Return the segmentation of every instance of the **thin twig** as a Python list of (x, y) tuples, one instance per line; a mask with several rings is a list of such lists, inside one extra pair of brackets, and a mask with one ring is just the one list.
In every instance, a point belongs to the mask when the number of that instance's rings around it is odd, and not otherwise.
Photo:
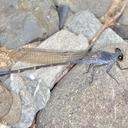
[[(127, 5), (128, 1), (128, 0), (126, 0), (118, 2), (118, 3), (117, 5), (117, 0), (114, 0), (111, 6), (107, 12), (104, 17), (104, 21), (105, 19), (104, 23), (99, 29), (89, 42), (89, 43), (92, 47), (98, 38), (99, 38), (103, 31), (104, 31), (109, 27), (115, 24), (124, 11)], [(116, 1), (116, 6), (115, 4)]]

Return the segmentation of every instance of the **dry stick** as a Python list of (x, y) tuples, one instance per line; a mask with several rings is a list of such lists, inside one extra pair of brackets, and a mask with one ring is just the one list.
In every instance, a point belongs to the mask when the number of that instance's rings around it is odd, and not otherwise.
[(96, 41), (100, 36), (103, 31), (114, 24), (116, 21), (116, 19), (117, 21), (125, 9), (127, 5), (128, 1), (128, 0), (125, 0), (125, 1), (122, 6), (120, 10), (117, 14), (106, 21), (104, 25), (101, 26), (99, 30), (98, 30), (94, 36), (89, 42), (89, 43), (91, 46), (92, 48), (94, 44), (95, 41), (96, 43)]

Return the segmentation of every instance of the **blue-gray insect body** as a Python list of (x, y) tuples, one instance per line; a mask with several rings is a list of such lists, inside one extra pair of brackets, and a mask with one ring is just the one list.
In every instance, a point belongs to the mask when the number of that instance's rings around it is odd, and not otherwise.
[[(108, 65), (107, 68), (106, 72), (108, 72), (106, 73), (118, 83), (116, 84), (120, 84), (118, 82), (109, 72), (111, 69), (114, 63), (117, 63), (115, 62), (123, 60), (123, 55), (120, 49), (118, 48), (116, 48), (114, 53), (109, 52), (105, 51), (99, 51), (95, 53), (92, 55), (87, 56), (80, 60), (76, 60), (75, 63), (81, 64), (85, 64), (94, 65), (95, 68), (97, 65)], [(93, 75), (95, 74), (92, 74), (92, 78), (91, 83), (93, 80)], [(94, 69), (93, 67), (93, 71), (94, 73)], [(88, 70), (89, 72), (89, 67)], [(120, 67), (119, 65), (118, 67)]]
[[(46, 55), (50, 53), (51, 56), (55, 54), (55, 55), (52, 59), (52, 63), (44, 64), (43, 63), (42, 61), (42, 63), (43, 65), (39, 65), (34, 67), (35, 68), (31, 67), (23, 68), (16, 70), (7, 69), (3, 71), (0, 72), (0, 76), (6, 75), (12, 73), (16, 73), (20, 71), (21, 72), (28, 70), (37, 69), (44, 67), (54, 66), (67, 64), (71, 63), (69, 64), (81, 64), (98, 65), (108, 65), (108, 67), (106, 71), (107, 71), (108, 74), (109, 72), (112, 67), (112, 66), (114, 63), (123, 59), (123, 55), (120, 49), (116, 47), (115, 52), (111, 53), (113, 52), (102, 51), (98, 51), (92, 54), (88, 53), (89, 54), (85, 54), (85, 51), (75, 52), (55, 52), (57, 51), (51, 52), (52, 51), (46, 52), (45, 50), (45, 52), (42, 50), (38, 52), (42, 53), (46, 53), (43, 55)], [(55, 58), (54, 57), (57, 57), (57, 53), (58, 54), (65, 59), (66, 57), (67, 59), (66, 61), (62, 61), (61, 58), (59, 61), (59, 57), (57, 62), (53, 60), (58, 58)], [(31, 54), (29, 52), (29, 50), (27, 50), (27, 53), (29, 53), (30, 56)], [(23, 60), (21, 57), (20, 60)], [(33, 54), (33, 50), (32, 48), (32, 52)], [(24, 55), (28, 55), (29, 54), (26, 54)], [(36, 52), (38, 53), (37, 50)], [(75, 55), (73, 56), (70, 55)], [(49, 60), (48, 58), (47, 60)]]
[(92, 55), (87, 56), (80, 60), (77, 60), (73, 63), (86, 64), (90, 64), (99, 65), (110, 64), (115, 62), (119, 60), (120, 59), (119, 56), (123, 56), (122, 55), (121, 51), (118, 50), (113, 53), (105, 51), (98, 51)]

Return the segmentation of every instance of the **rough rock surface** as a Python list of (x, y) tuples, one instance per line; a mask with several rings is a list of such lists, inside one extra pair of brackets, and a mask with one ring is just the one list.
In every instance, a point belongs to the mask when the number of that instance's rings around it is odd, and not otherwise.
[(128, 6), (127, 6), (124, 12), (119, 20), (119, 23), (122, 25), (128, 25)]
[(93, 1), (87, 0), (54, 0), (54, 3), (57, 5), (64, 5), (64, 4), (69, 6), (73, 12), (78, 12), (84, 10), (89, 10), (98, 17), (102, 16), (106, 12), (108, 8), (111, 4), (111, 0), (97, 0)]
[[(8, 80), (6, 80), (6, 84), (9, 89), (10, 89), (12, 93), (16, 93), (19, 98), (20, 96), (20, 101), (21, 103), (20, 108), (21, 106), (21, 111), (16, 111), (12, 113), (11, 113), (11, 117), (15, 112), (18, 116), (20, 112), (20, 120), (17, 116), (18, 121), (16, 120), (15, 119), (15, 123), (11, 123), (14, 118), (9, 118), (10, 119), (4, 121), (16, 128), (26, 128), (30, 126), (33, 120), (35, 115), (40, 109), (44, 108), (46, 104), (50, 97), (50, 90), (53, 86), (59, 75), (60, 74), (62, 73), (65, 68), (65, 66), (57, 66), (59, 67), (54, 67), (41, 69), (34, 71), (27, 71), (23, 73), (19, 74), (12, 74)], [(76, 50), (81, 49), (86, 49), (88, 46), (88, 42), (86, 38), (82, 35), (76, 35), (72, 33), (67, 30), (63, 30), (55, 34), (43, 42), (42, 43), (39, 47), (41, 48), (50, 49)], [(24, 63), (21, 63), (19, 62), (12, 68), (20, 68), (28, 66), (31, 66)], [(7, 115), (6, 119), (8, 119), (8, 117), (10, 117), (10, 115)], [(14, 107), (10, 108), (13, 109), (13, 108)]]
[(18, 47), (26, 43), (35, 39), (44, 39), (48, 36), (58, 31), (59, 20), (57, 12), (54, 7), (54, 6), (53, 2), (49, 0), (47, 2), (46, 0), (30, 1), (22, 0), (24, 1), (16, 0), (0, 0), (1, 7), (0, 10), (1, 17), (0, 20), (0, 45), (12, 48)]
[[(123, 126), (127, 124), (125, 117), (121, 120), (123, 114), (127, 115), (127, 111), (125, 114), (123, 111), (127, 106), (123, 97), (126, 97), (126, 93), (124, 94), (125, 90), (127, 91), (125, 76), (127, 76), (127, 71), (121, 72), (118, 68), (114, 66), (112, 70), (112, 74), (117, 78), (119, 78), (120, 87), (118, 87), (117, 83), (105, 73), (106, 68), (98, 68), (95, 75), (94, 79), (93, 86), (89, 87), (89, 79), (90, 73), (86, 74), (87, 67), (84, 65), (80, 66), (76, 66), (78, 67), (72, 71), (57, 85), (52, 92), (51, 98), (47, 105), (38, 115), (37, 122), (38, 128), (42, 128), (43, 127), (47, 128), (52, 127), (60, 128), (69, 127), (73, 128), (82, 127), (98, 127)], [(67, 25), (69, 30), (77, 34), (81, 33), (85, 35), (89, 39), (95, 33), (97, 28), (101, 25), (99, 21), (95, 18), (93, 14), (88, 11), (83, 11), (78, 13), (68, 21)], [(113, 51), (115, 47), (120, 47), (119, 43), (122, 47), (123, 43), (125, 45), (127, 44), (114, 32), (110, 29), (107, 29), (101, 36), (99, 40), (96, 43), (96, 45), (93, 50), (102, 49), (102, 47), (108, 46), (109, 50), (111, 49), (112, 45), (114, 46)], [(121, 122), (122, 121), (126, 122), (124, 125), (117, 122)], [(128, 48), (126, 46), (121, 49)], [(124, 77), (122, 74), (125, 72)], [(120, 75), (114, 75), (118, 73)]]
[[(68, 5), (70, 7), (72, 11), (77, 12), (81, 11), (82, 10), (89, 10), (98, 17), (99, 17), (103, 16), (110, 6), (111, 6), (112, 0), (97, 0), (93, 1), (87, 0), (68, 0), (70, 1), (66, 0), (54, 0), (54, 3), (57, 5)], [(128, 7), (127, 7), (124, 12), (119, 21), (120, 23), (120, 24), (124, 25), (128, 25)]]
[[(81, 33), (82, 34), (90, 40), (95, 34), (99, 29), (102, 24), (100, 22), (91, 12), (87, 11), (82, 11), (75, 14), (75, 15), (69, 18), (65, 26), (67, 28), (74, 33), (79, 34)], [(99, 47), (102, 48), (100, 47), (105, 47), (105, 45), (109, 45), (110, 43), (110, 45), (114, 43), (120, 43), (125, 41), (120, 37), (113, 31), (109, 28), (107, 29), (103, 32), (99, 38), (95, 43), (94, 49)]]
[(118, 127), (125, 128), (128, 126), (127, 119), (128, 121), (127, 110), (128, 105), (127, 102), (127, 93), (128, 89), (127, 84), (128, 82), (126, 78), (127, 78), (128, 72), (126, 71), (122, 71), (118, 68), (115, 66), (113, 66), (111, 73), (115, 78), (119, 80), (120, 85), (116, 85), (118, 84), (104, 71), (106, 71), (106, 67), (104, 67), (96, 68), (96, 71), (92, 85), (89, 86), (89, 79), (90, 73), (88, 74), (85, 73), (87, 69), (88, 68), (84, 65), (79, 65), (81, 66), (78, 66), (73, 70), (56, 86), (52, 92), (51, 97), (46, 107), (39, 113), (37, 122), (38, 128), (42, 128), (43, 127), (48, 128), (52, 127), (53, 128), (69, 128), (67, 127), (74, 128), (94, 128), (92, 127), (101, 128), (105, 128), (112, 127), (116, 128)]
[[(82, 10), (88, 10), (92, 12), (94, 14), (95, 14), (96, 17), (100, 17), (104, 15), (110, 6), (111, 6), (112, 0), (96, 0), (92, 1), (88, 0), (68, 0), (70, 1), (64, 0), (54, 0), (54, 3), (57, 5), (68, 5), (70, 7), (73, 12), (78, 12)], [(118, 26), (117, 31), (121, 31), (121, 32), (120, 36), (123, 38), (125, 34), (126, 36), (127, 34), (125, 27), (122, 27), (122, 26), (126, 26), (127, 28), (128, 24), (128, 8), (127, 6), (124, 12), (120, 18), (119, 21), (120, 27), (121, 25), (121, 30), (120, 29)]]
[(127, 6), (124, 12), (119, 20), (119, 24), (118, 24), (115, 26), (114, 27), (115, 32), (120, 35), (123, 39), (128, 39), (128, 33), (127, 35), (128, 29), (128, 6)]
[(128, 25), (118, 25), (114, 26), (113, 30), (121, 37), (126, 40), (128, 40), (128, 33), (127, 35), (128, 31)]

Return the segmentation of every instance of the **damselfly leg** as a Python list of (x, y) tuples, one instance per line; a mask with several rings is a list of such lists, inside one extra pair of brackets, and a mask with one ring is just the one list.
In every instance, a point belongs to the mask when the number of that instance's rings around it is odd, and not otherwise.
[(116, 80), (117, 79), (113, 77), (111, 73), (110, 75), (110, 70), (111, 70), (115, 62), (111, 63), (107, 66), (106, 74), (107, 73), (119, 86), (119, 82)]
[[(87, 73), (89, 72), (90, 68), (92, 68), (91, 77), (91, 81), (88, 83), (91, 85), (94, 79), (94, 75), (95, 75), (96, 68), (101, 67), (103, 66), (101, 65), (92, 65), (90, 64), (88, 68)], [(107, 66), (106, 72), (119, 86), (119, 82), (115, 79), (117, 78), (114, 78), (112, 74), (110, 74), (110, 70), (111, 70), (115, 62), (112, 63)], [(126, 69), (126, 68), (125, 67), (125, 69)], [(127, 67), (127, 69), (128, 69), (128, 68)]]
[[(96, 73), (96, 68), (103, 66), (101, 65), (94, 65), (93, 64), (89, 65), (90, 67), (88, 67), (88, 70), (90, 70), (90, 68), (92, 68), (91, 75), (91, 80), (89, 81), (89, 85), (91, 85), (94, 79), (95, 71)], [(90, 71), (88, 71), (88, 72), (89, 72)]]
[(89, 64), (89, 65), (86, 72), (84, 73), (89, 73), (90, 69), (94, 66), (93, 64)]

